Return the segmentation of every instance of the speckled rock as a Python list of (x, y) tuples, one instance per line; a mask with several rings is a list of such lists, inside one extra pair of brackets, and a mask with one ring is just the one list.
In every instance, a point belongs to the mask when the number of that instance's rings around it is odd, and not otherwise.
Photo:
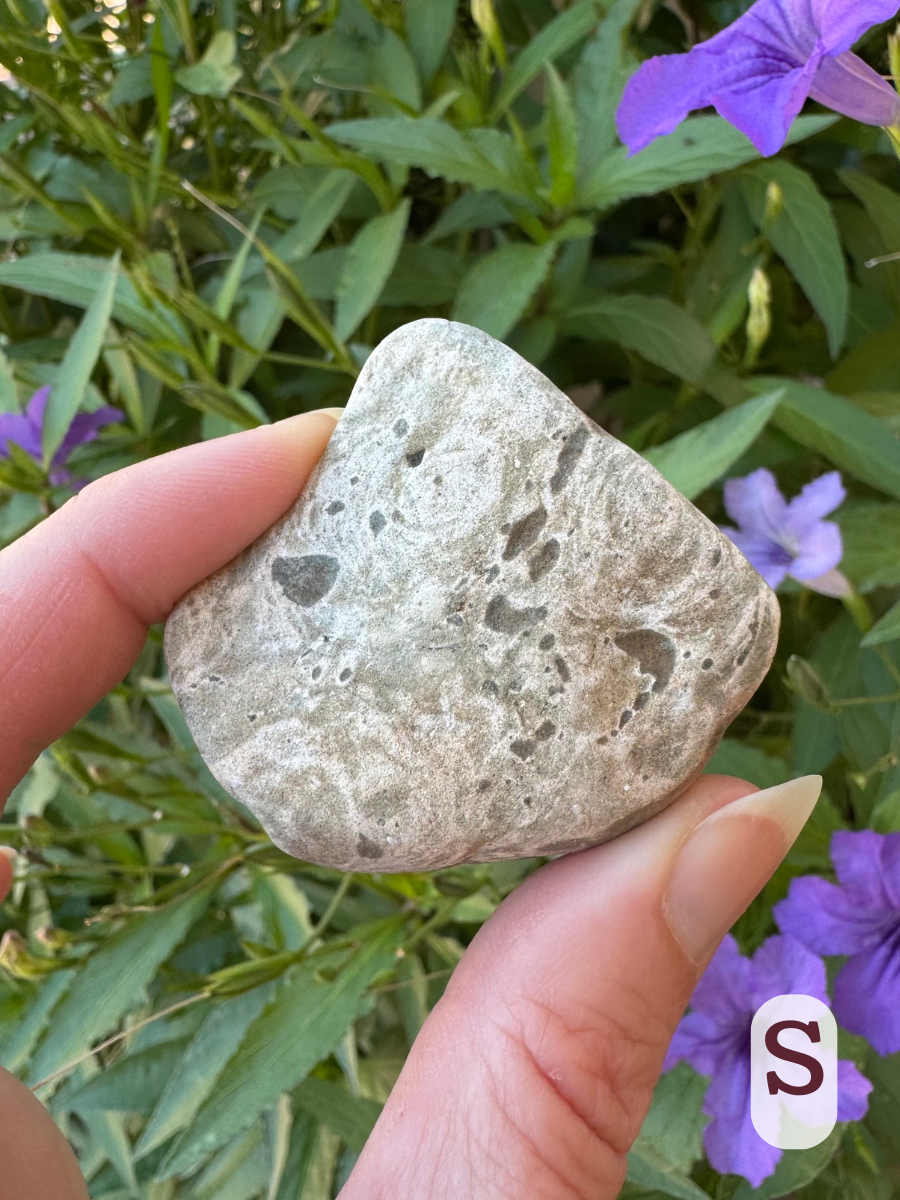
[(510, 349), (473, 328), (440, 320), (421, 320), (394, 332), (369, 358), (323, 458), (294, 508), (240, 557), (189, 593), (168, 620), (166, 650), (173, 686), (199, 748), (219, 782), (255, 812), (277, 845), (297, 857), (354, 871), (406, 871), (511, 857), (561, 854), (612, 838), (664, 808), (701, 771), (726, 727), (759, 686), (774, 652), (779, 618), (776, 598), (733, 545), (643, 459), (592, 423), (551, 383)]

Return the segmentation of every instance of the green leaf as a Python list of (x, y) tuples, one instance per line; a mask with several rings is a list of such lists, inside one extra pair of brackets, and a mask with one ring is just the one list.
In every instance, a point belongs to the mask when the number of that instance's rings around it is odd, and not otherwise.
[(364, 1006), (366, 989), (376, 974), (395, 963), (394, 950), (400, 939), (400, 920), (390, 919), (373, 929), (332, 982), (319, 983), (313, 965), (302, 965), (278, 993), (277, 997), (251, 1028), (217, 1082), (214, 1094), (203, 1104), (189, 1130), (179, 1140), (158, 1172), (162, 1178), (189, 1171), (200, 1159), (249, 1126), (283, 1092), (296, 1087), (317, 1063), (330, 1053)]
[(827, 1139), (812, 1149), (791, 1151), (784, 1154), (774, 1173), (757, 1188), (753, 1188), (746, 1180), (742, 1182), (731, 1200), (773, 1200), (791, 1194), (812, 1182), (831, 1162), (839, 1146), (843, 1130), (840, 1126), (833, 1130)]
[(600, 19), (605, 6), (598, 0), (581, 0), (552, 19), (522, 49), (506, 74), (491, 110), (491, 121), (496, 122), (525, 88), (543, 69), (588, 35)]
[(287, 1159), (275, 1200), (332, 1200), (335, 1170), (341, 1146), (340, 1136), (310, 1118), (308, 1114), (301, 1112), (294, 1121), (289, 1144)]
[(351, 335), (375, 305), (396, 263), (402, 245), (410, 210), (410, 201), (406, 198), (393, 212), (376, 217), (365, 224), (351, 242), (338, 285), (335, 330), (337, 336), (342, 342)]
[(655, 1089), (652, 1103), (633, 1148), (652, 1162), (662, 1161), (672, 1170), (685, 1176), (689, 1174), (695, 1162), (702, 1157), (702, 1135), (708, 1119), (701, 1111), (709, 1082), (684, 1063), (680, 1063), (661, 1077)]
[(874, 500), (848, 503), (839, 513), (836, 518), (842, 530), (844, 549), (842, 568), (860, 592), (867, 593), (884, 586), (890, 587), (900, 584), (900, 505), (879, 503)]
[(136, 1158), (143, 1157), (189, 1125), (215, 1085), (216, 1081), (250, 1026), (259, 1016), (273, 995), (269, 986), (264, 986), (216, 1003), (204, 1020), (169, 1079), (135, 1149)]
[(369, 77), (370, 83), (379, 95), (383, 95), (394, 107), (403, 106), (416, 112), (420, 111), (422, 106), (421, 88), (416, 63), (406, 44), (392, 29), (383, 28), (379, 41), (368, 49)]
[[(0, 262), (0, 284), (86, 309), (110, 273), (110, 260), (89, 255), (69, 254), (50, 251), (26, 255), (15, 260)], [(129, 278), (120, 273), (116, 279), (112, 315), (114, 319), (152, 340), (180, 340), (184, 337), (179, 321), (159, 305), (143, 301)]]
[(284, 262), (299, 262), (311, 254), (343, 208), (356, 182), (355, 176), (350, 172), (339, 168), (325, 173), (316, 185), (305, 197), (302, 210), (293, 227), (279, 237), (273, 244), (273, 250)]
[(503, 246), (478, 260), (463, 280), (452, 311), (452, 319), (478, 327), (498, 339), (504, 339), (522, 315), (546, 276), (555, 253), (555, 246), (548, 242), (541, 246), (519, 243)]
[(59, 1070), (88, 1050), (94, 1041), (108, 1033), (139, 1000), (159, 967), (171, 954), (209, 902), (211, 888), (206, 886), (155, 911), (134, 917), (119, 933), (115, 934), (80, 967), (73, 984), (56, 1011), (52, 1028), (32, 1059), (27, 1082), (32, 1086)]
[(0, 413), (19, 413), (19, 406), (15, 381), (9, 361), (5, 353), (0, 349)]
[(75, 972), (71, 970), (53, 972), (40, 986), (20, 1018), (14, 1033), (4, 1044), (0, 1063), (10, 1071), (19, 1072), (28, 1060), (34, 1046), (46, 1027), (51, 1015), (75, 978)]
[(882, 617), (862, 640), (862, 645), (868, 647), (882, 644), (900, 639), (900, 602), (898, 602)]
[(175, 81), (192, 94), (225, 98), (241, 77), (242, 69), (234, 64), (237, 48), (235, 33), (230, 30), (219, 29), (215, 32), (200, 62), (183, 67), (175, 73)]
[(900, 246), (900, 197), (895, 190), (866, 175), (851, 171), (844, 170), (838, 172), (841, 181), (862, 203), (883, 241), (886, 252), (895, 252)]
[(100, 282), (76, 332), (70, 342), (60, 366), (56, 382), (52, 388), (45, 411), (42, 434), (42, 446), (45, 467), (49, 465), (60, 446), (84, 398), (85, 390), (103, 347), (112, 310), (121, 253), (117, 251)]
[(655, 296), (609, 295), (578, 308), (570, 309), (565, 317), (564, 324), (568, 331), (589, 340), (604, 339), (612, 341), (636, 352), (649, 361), (692, 383), (700, 383), (716, 356), (717, 348), (706, 330), (695, 318), (667, 299)]
[(548, 83), (547, 138), (551, 185), (549, 198), (554, 207), (565, 208), (574, 195), (577, 160), (577, 129), (574, 111), (566, 86), (554, 68), (549, 64), (546, 70)]
[(639, 64), (626, 44), (625, 35), (643, 0), (617, 0), (586, 45), (569, 81), (578, 125), (579, 177), (587, 179), (596, 166), (614, 149), (617, 140), (615, 117), (627, 79)]
[(148, 1113), (154, 1108), (168, 1080), (184, 1052), (186, 1043), (175, 1041), (150, 1048), (139, 1053), (124, 1056), (80, 1086), (67, 1090), (55, 1098), (53, 1105), (54, 1111), (111, 1111)]
[(423, 82), (429, 84), (443, 60), (454, 29), (458, 0), (408, 0), (405, 10), (405, 21), (409, 43)]
[[(688, 119), (673, 133), (659, 139), (632, 158), (622, 146), (602, 160), (585, 180), (580, 195), (583, 203), (605, 209), (630, 198), (651, 195), (686, 184), (699, 181), (758, 159), (759, 153), (746, 136), (719, 116), (701, 116)], [(803, 140), (831, 126), (837, 119), (829, 116), (797, 118), (787, 139), (790, 144)]]
[(775, 421), (780, 428), (797, 441), (827, 458), (836, 466), (884, 493), (900, 498), (900, 441), (886, 433), (880, 422), (849, 401), (826, 391), (797, 381), (772, 377), (756, 377), (751, 382), (751, 389), (756, 393), (783, 389), (783, 396)]
[(784, 760), (765, 753), (763, 751), (732, 738), (726, 738), (719, 745), (705, 769), (706, 773), (729, 775), (749, 781), (762, 789), (766, 789), (787, 781), (791, 777), (790, 768)]
[(760, 229), (764, 225), (767, 187), (773, 183), (780, 188), (783, 198), (783, 208), (779, 216), (763, 233), (792, 272), (826, 327), (832, 358), (836, 357), (845, 341), (849, 311), (849, 285), (845, 260), (835, 220), (829, 204), (809, 174), (783, 160), (769, 160), (754, 167), (742, 176), (743, 189), (752, 215)]
[(350, 1148), (357, 1152), (361, 1151), (382, 1111), (382, 1105), (377, 1101), (354, 1095), (340, 1083), (309, 1077), (292, 1092), (294, 1105), (304, 1110), (337, 1133)]
[(645, 1149), (641, 1151), (632, 1148), (628, 1155), (628, 1181), (642, 1188), (679, 1200), (709, 1200), (708, 1193), (702, 1190), (686, 1175), (676, 1172), (663, 1158), (654, 1156), (650, 1150)]
[(768, 423), (780, 403), (783, 393), (779, 390), (741, 405), (689, 430), (664, 444), (644, 451), (644, 456), (660, 473), (688, 499), (693, 499), (723, 476), (751, 446)]
[(326, 132), (337, 141), (346, 143), (365, 154), (399, 166), (419, 167), (431, 175), (462, 183), (484, 190), (496, 190), (509, 195), (532, 198), (537, 181), (512, 139), (497, 130), (475, 130), (467, 134), (446, 122), (432, 118), (397, 117), (364, 119), (331, 124)]

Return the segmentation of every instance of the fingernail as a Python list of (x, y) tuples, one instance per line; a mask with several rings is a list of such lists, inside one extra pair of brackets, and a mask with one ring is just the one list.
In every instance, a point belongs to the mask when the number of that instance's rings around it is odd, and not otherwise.
[(821, 776), (808, 776), (744, 797), (715, 812), (700, 823), (678, 852), (665, 897), (663, 914), (673, 934), (691, 960), (700, 967), (773, 874), (793, 844), (813, 810), (822, 790)]
[(0, 852), (9, 862), (11, 868), (14, 872), (17, 859), (17, 852), (13, 847), (6, 845), (0, 845)]
[(340, 420), (343, 415), (345, 410), (344, 407), (328, 407), (312, 411), (316, 413), (322, 413), (333, 417), (336, 422)]

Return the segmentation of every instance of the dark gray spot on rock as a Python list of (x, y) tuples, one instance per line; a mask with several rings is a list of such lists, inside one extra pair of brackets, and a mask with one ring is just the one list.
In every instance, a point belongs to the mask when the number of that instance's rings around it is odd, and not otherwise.
[(721, 589), (715, 588), (709, 591), (709, 598), (714, 600), (719, 598), (721, 595)]
[(655, 630), (642, 629), (618, 634), (615, 639), (616, 646), (631, 657), (637, 659), (642, 673), (655, 676), (652, 691), (658, 693), (665, 689), (671, 678), (675, 661), (675, 646), (671, 639)]
[(535, 582), (548, 573), (556, 564), (560, 556), (560, 549), (559, 542), (555, 539), (549, 539), (539, 551), (528, 560), (528, 567), (531, 580)]
[(634, 710), (639, 711), (644, 708), (651, 698), (651, 694), (649, 691), (645, 691), (638, 694), (633, 703)]
[(519, 758), (524, 761), (531, 757), (535, 750), (535, 743), (533, 739), (524, 738), (513, 741), (510, 745), (511, 752)]
[(405, 524), (405, 519), (402, 513), (397, 509), (393, 509), (391, 516), (392, 521), (399, 524)]
[(462, 626), (464, 623), (464, 618), (458, 613), (454, 612), (447, 616), (446, 621), (450, 624), (456, 626)]
[(722, 557), (722, 551), (720, 547), (713, 550), (711, 557), (711, 565), (714, 567), (720, 564)]
[(436, 475), (433, 481), (436, 486), (441, 486), (444, 481), (442, 475)]
[(357, 484), (359, 481), (359, 476), (352, 476), (350, 479), (350, 484), (353, 485)]
[(216, 674), (209, 674), (207, 677), (209, 681), (217, 683), (223, 682), (222, 677)]
[(623, 727), (633, 718), (633, 711), (626, 709), (621, 713), (619, 723), (619, 728)]
[(550, 739), (556, 731), (556, 726), (552, 720), (545, 720), (537, 729), (534, 734), (534, 738), (539, 741), (545, 741)]
[(313, 668), (311, 673), (313, 679), (317, 679), (321, 676), (322, 672), (322, 667), (318, 665)]
[(481, 690), (483, 694), (493, 696), (495, 697), (499, 695), (499, 688), (496, 682), (492, 680), (485, 680), (482, 686)]
[(491, 788), (493, 780), (486, 778), (479, 781), (477, 788), (478, 793), (482, 794), (488, 791)]
[(500, 567), (496, 564), (491, 566), (485, 575), (485, 581), (489, 583), (493, 581), (500, 573)]
[(523, 804), (529, 808), (533, 802), (533, 798), (531, 796), (523, 797)]
[(713, 665), (713, 660), (710, 658), (708, 658), (703, 661), (701, 665), (703, 670), (709, 670)]
[(361, 858), (377, 859), (382, 857), (384, 853), (383, 848), (376, 843), (372, 841), (364, 835), (360, 834), (357, 846), (357, 852)]
[(301, 557), (279, 557), (274, 560), (271, 571), (273, 580), (281, 587), (286, 598), (301, 607), (310, 607), (322, 599), (332, 588), (339, 574), (340, 564), (337, 558), (325, 555), (310, 555)]
[(542, 504), (535, 509), (513, 523), (509, 530), (506, 546), (502, 554), (504, 560), (511, 560), (524, 550), (530, 547), (537, 540), (547, 521), (547, 512)]
[(328, 504), (325, 511), (329, 515), (335, 515), (345, 509), (345, 504), (339, 500), (335, 500)]
[(425, 449), (423, 448), (407, 453), (405, 457), (407, 465), (412, 468), (418, 467), (423, 461), (425, 453)]
[(551, 633), (542, 637), (539, 643), (539, 648), (543, 650), (547, 650), (553, 647), (555, 643), (555, 636)]
[(408, 421), (400, 417), (393, 425), (393, 432), (398, 437), (402, 437), (406, 435), (409, 429)]
[(346, 682), (351, 677), (352, 671), (350, 668), (346, 668), (339, 674), (339, 681)]
[(255, 714), (248, 714), (247, 718), (251, 723), (256, 721), (257, 719), (258, 714), (253, 713)]
[(557, 655), (554, 660), (557, 672), (565, 684), (571, 681), (571, 672), (566, 662), (562, 656)]
[(683, 658), (688, 660), (691, 656), (691, 652), (690, 650), (686, 650), (683, 654)]
[(377, 537), (387, 524), (387, 520), (382, 512), (376, 510), (369, 515), (369, 525), (372, 532)]
[(543, 606), (518, 609), (513, 606), (504, 595), (493, 597), (487, 606), (484, 621), (488, 627), (496, 632), (513, 634), (521, 632), (536, 623), (545, 619), (547, 615), (547, 609)]
[(744, 651), (738, 656), (735, 663), (739, 666), (743, 665), (746, 661), (749, 655), (749, 651)]
[(567, 439), (559, 452), (556, 470), (550, 481), (550, 487), (553, 494), (558, 494), (566, 485), (587, 443), (589, 435), (588, 426), (580, 425)]

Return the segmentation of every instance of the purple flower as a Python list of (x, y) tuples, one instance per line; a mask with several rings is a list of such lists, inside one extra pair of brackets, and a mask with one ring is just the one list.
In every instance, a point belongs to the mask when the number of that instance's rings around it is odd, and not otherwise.
[(790, 503), (785, 500), (772, 473), (763, 467), (743, 478), (727, 480), (724, 490), (724, 502), (727, 513), (739, 528), (723, 527), (724, 532), (772, 588), (777, 588), (788, 575), (827, 595), (840, 596), (849, 594), (849, 584), (836, 568), (844, 555), (839, 525), (822, 519), (842, 504), (846, 495), (839, 472), (832, 472), (810, 483)]
[[(45, 385), (33, 395), (24, 414), (14, 413), (0, 413), (0, 459), (9, 457), (8, 443), (13, 442), (40, 464), (43, 455), (42, 444), (43, 424), (51, 387)], [(63, 441), (51, 462), (50, 481), (55, 485), (71, 484), (72, 476), (66, 465), (67, 460), (76, 447), (94, 440), (102, 427), (122, 421), (124, 417), (120, 411), (111, 407), (102, 407), (92, 412), (80, 412), (76, 414)]]
[(841, 1024), (851, 1032), (864, 1036), (879, 1054), (886, 1055), (900, 1050), (900, 834), (880, 835), (870, 831), (835, 833), (830, 850), (840, 885), (813, 876), (793, 880), (788, 897), (774, 908), (779, 927), (804, 943), (811, 950), (819, 954), (851, 956), (836, 977), (834, 988), (834, 1011)]
[[(727, 936), (700, 981), (691, 1000), (691, 1011), (680, 1021), (663, 1067), (668, 1070), (683, 1060), (712, 1080), (704, 1101), (704, 1112), (713, 1119), (704, 1132), (704, 1144), (710, 1163), (718, 1172), (743, 1175), (755, 1188), (775, 1170), (783, 1152), (765, 1142), (753, 1127), (750, 1111), (750, 1046), (751, 1024), (756, 1011), (767, 1001), (778, 995), (805, 994), (827, 1003), (825, 964), (792, 937), (772, 937), (759, 948), (751, 960), (741, 956), (733, 936)], [(838, 1065), (838, 1120), (857, 1120), (865, 1115), (872, 1086), (851, 1061), (841, 1060)]]
[(849, 50), (867, 29), (896, 15), (898, 0), (758, 0), (737, 22), (684, 55), (657, 56), (644, 63), (628, 83), (617, 115), (621, 139), (634, 154), (660, 136), (671, 133), (694, 110), (711, 106), (746, 135), (763, 155), (773, 155), (782, 148), (792, 124), (809, 96), (840, 113), (870, 125), (890, 126), (900, 121), (900, 99), (892, 86)]

